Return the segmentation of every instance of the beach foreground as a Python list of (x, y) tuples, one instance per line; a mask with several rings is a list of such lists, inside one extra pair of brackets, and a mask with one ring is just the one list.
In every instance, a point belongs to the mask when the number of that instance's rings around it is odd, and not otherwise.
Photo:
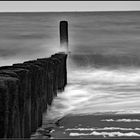
[(106, 114), (86, 115), (68, 115), (56, 122), (51, 124), (52, 123), (47, 124), (46, 127), (39, 129), (38, 134), (36, 133), (37, 134), (31, 137), (34, 138), (81, 138), (140, 138), (140, 114), (112, 114), (108, 113)]

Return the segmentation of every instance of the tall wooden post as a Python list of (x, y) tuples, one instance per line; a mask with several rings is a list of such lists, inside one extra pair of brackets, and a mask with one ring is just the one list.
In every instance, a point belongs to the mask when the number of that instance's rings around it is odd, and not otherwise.
[(60, 31), (60, 45), (62, 48), (62, 50), (63, 48), (65, 52), (68, 53), (68, 22), (66, 21), (60, 21), (60, 29), (59, 27)]

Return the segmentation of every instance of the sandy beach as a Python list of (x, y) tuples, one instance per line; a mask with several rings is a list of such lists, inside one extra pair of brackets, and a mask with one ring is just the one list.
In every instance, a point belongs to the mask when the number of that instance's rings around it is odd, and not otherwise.
[(45, 138), (58, 139), (62, 139), (67, 138), (65, 139), (78, 138), (125, 138), (140, 138), (140, 114), (114, 114), (108, 113), (106, 114), (86, 115), (68, 115), (62, 118), (54, 124), (55, 123), (50, 123), (43, 128), (45, 129), (39, 129), (38, 134), (36, 133), (35, 137), (33, 136), (32, 138)]

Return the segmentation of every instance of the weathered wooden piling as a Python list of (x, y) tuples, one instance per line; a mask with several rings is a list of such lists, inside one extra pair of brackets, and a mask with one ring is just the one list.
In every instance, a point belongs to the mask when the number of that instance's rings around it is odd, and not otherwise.
[(68, 22), (66, 21), (60, 21), (60, 45), (64, 50), (67, 54), (68, 52)]
[(0, 67), (0, 138), (30, 138), (31, 133), (35, 132), (38, 127), (42, 125), (42, 114), (47, 110), (47, 105), (51, 105), (52, 100), (57, 94), (57, 90), (63, 90), (67, 82), (66, 76), (67, 78), (66, 63), (67, 55), (64, 53), (60, 53), (53, 55), (49, 58), (45, 58), (39, 59), (32, 61), (27, 61), (23, 63), (16, 64), (9, 66)]

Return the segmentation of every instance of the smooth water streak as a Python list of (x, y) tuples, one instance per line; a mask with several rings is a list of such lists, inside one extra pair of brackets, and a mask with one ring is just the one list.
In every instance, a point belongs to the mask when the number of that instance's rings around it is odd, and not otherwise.
[(119, 113), (140, 113), (139, 109), (140, 107), (140, 98), (139, 94), (140, 88), (140, 69), (136, 68), (130, 69), (121, 68), (117, 69), (106, 69), (102, 68), (98, 69), (94, 68), (72, 69), (71, 70), (68, 66), (68, 84), (66, 87), (64, 92), (58, 94), (58, 95), (54, 100), (52, 105), (47, 113), (47, 114), (46, 118), (51, 119), (61, 118), (62, 117), (69, 114), (78, 115), (102, 113), (110, 112), (118, 114)]

